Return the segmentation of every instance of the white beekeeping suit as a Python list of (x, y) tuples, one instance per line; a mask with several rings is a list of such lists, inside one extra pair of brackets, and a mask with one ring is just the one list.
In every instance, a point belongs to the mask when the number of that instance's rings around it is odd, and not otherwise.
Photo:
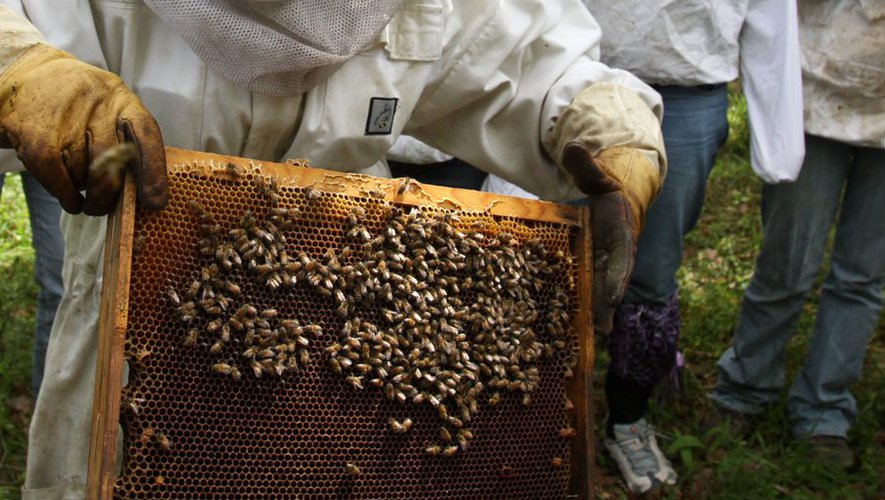
[(875, 25), (881, 26), (885, 16), (885, 0), (840, 0), (825, 2), (800, 1), (800, 36), (803, 41), (802, 45), (805, 110), (805, 131), (810, 134), (838, 140), (859, 146), (885, 148), (885, 33), (880, 29), (865, 29)]
[[(658, 96), (625, 72), (614, 71), (586, 56), (599, 41), (599, 28), (579, 0), (552, 2), (545, 0), (407, 0), (377, 37), (328, 76), (297, 95), (271, 96), (253, 92), (221, 76), (173, 29), (181, 26), (160, 16), (139, 0), (83, 0), (79, 2), (47, 2), (43, 0), (3, 0), (10, 9), (1, 9), (0, 87), (9, 87), (22, 66), (18, 62), (35, 53), (42, 39), (81, 60), (119, 75), (156, 119), (166, 145), (273, 161), (302, 157), (323, 168), (385, 175), (384, 155), (400, 134), (406, 133), (553, 201), (582, 197), (570, 174), (562, 170), (569, 141), (576, 140), (590, 154), (616, 166), (618, 154), (631, 158), (633, 172), (616, 183), (631, 200), (632, 220), (641, 225), (645, 208), (659, 188), (666, 164), (660, 132), (660, 102)], [(45, 381), (31, 426), (24, 498), (83, 498), (96, 356), (95, 332), (101, 287), (100, 258), (105, 228), (104, 217), (67, 216), (63, 222), (67, 244), (64, 276), (67, 291), (59, 310), (48, 355)], [(33, 27), (15, 14), (24, 14)]]
[(804, 153), (802, 127), (802, 97), (794, 7), (784, 0), (737, 0), (725, 2), (711, 2), (704, 0), (662, 1), (632, 0), (619, 1), (601, 0), (583, 0), (603, 28), (602, 60), (613, 67), (626, 69), (650, 84), (689, 86), (731, 82), (740, 76), (747, 101), (751, 132), (751, 161), (754, 171), (767, 183), (794, 180), (798, 174)]

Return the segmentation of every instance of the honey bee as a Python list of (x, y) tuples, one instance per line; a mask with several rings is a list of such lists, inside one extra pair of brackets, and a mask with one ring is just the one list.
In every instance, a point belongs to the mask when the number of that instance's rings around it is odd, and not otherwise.
[(348, 383), (350, 383), (354, 388), (359, 389), (364, 389), (363, 385), (362, 384), (362, 378), (357, 376), (348, 376), (346, 379)]
[(333, 357), (329, 359), (329, 362), (333, 369), (336, 373), (342, 373), (342, 368), (341, 364), (337, 358)]
[(403, 195), (408, 192), (414, 189), (413, 178), (406, 177), (400, 181), (399, 185), (397, 189), (397, 195)]
[(139, 256), (142, 252), (144, 248), (146, 240), (146, 235), (140, 234), (133, 239), (132, 250), (134, 256)]
[(453, 438), (450, 431), (445, 427), (441, 427), (440, 430), (440, 435), (441, 439), (447, 442), (452, 442)]
[(279, 190), (275, 177), (264, 178), (260, 177), (259, 182), (257, 187), (268, 200), (275, 204), (279, 201), (280, 197)]
[(352, 463), (348, 462), (345, 467), (346, 473), (351, 476), (360, 476), (362, 473), (361, 469), (356, 465)]
[(441, 454), (443, 450), (441, 446), (437, 445), (432, 445), (425, 448), (425, 452), (429, 455), (433, 456), (437, 456)]
[(224, 288), (230, 293), (234, 295), (240, 295), (241, 291), (241, 288), (236, 284), (229, 281), (225, 281), (224, 284)]
[(233, 178), (233, 180), (238, 180), (242, 179), (245, 175), (245, 169), (239, 166), (232, 162), (227, 162), (224, 170), (226, 174)]
[(244, 323), (235, 317), (230, 317), (228, 320), (228, 324), (232, 328), (237, 331), (242, 331), (246, 329)]
[(162, 432), (158, 431), (155, 435), (156, 440), (157, 444), (162, 450), (167, 451), (171, 450), (172, 444), (168, 437)]
[(167, 297), (174, 307), (179, 307), (182, 305), (180, 298), (172, 286), (168, 286), (166, 290)]
[(220, 340), (219, 340), (214, 343), (210, 349), (210, 350), (213, 354), (217, 354), (221, 352), (223, 350), (225, 343)]
[(455, 445), (451, 445), (453, 446), (448, 446), (443, 449), (441, 454), (445, 457), (450, 457), (454, 456), (457, 452), (459, 448)]
[(341, 300), (339, 304), (340, 305), (336, 308), (336, 312), (339, 316), (343, 317), (347, 317), (348, 316), (349, 306), (348, 302)]
[(564, 460), (560, 457), (553, 457), (551, 461), (551, 465), (554, 467), (558, 468), (563, 466), (564, 462)]
[(195, 303), (190, 301), (182, 304), (179, 308), (180, 317), (182, 322), (188, 323), (192, 321), (197, 318), (199, 314)]
[(136, 416), (140, 413), (140, 404), (144, 402), (144, 398), (127, 398), (125, 401), (125, 407)]
[(154, 478), (154, 484), (158, 486), (162, 486), (165, 485), (165, 477), (161, 475), (159, 475)]
[(207, 333), (212, 333), (218, 330), (222, 327), (222, 323), (220, 319), (216, 319), (211, 321), (206, 325), (205, 329)]
[(140, 438), (141, 445), (147, 445), (152, 439), (154, 435), (154, 429), (151, 427), (147, 427), (143, 432)]
[(560, 429), (559, 434), (561, 437), (568, 438), (574, 437), (576, 434), (576, 430), (571, 427), (567, 427), (565, 428)]
[(406, 418), (401, 422), (393, 418), (389, 418), (388, 421), (391, 428), (394, 432), (399, 433), (405, 433), (409, 431), (412, 425), (412, 421), (410, 418)]
[(457, 439), (461, 450), (466, 450), (469, 443), (469, 439), (466, 434), (459, 432), (457, 436)]
[(212, 366), (212, 370), (217, 373), (224, 375), (230, 375), (232, 371), (232, 367), (225, 363), (217, 363)]

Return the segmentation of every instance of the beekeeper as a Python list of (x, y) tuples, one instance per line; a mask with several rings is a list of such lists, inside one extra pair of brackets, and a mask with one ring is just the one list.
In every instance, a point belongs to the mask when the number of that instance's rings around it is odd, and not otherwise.
[[(717, 364), (719, 378), (710, 398), (729, 419), (751, 426), (755, 417), (770, 407), (785, 408), (794, 440), (807, 444), (809, 455), (829, 470), (851, 471), (861, 464), (848, 436), (861, 410), (849, 388), (861, 379), (867, 348), (880, 323), (885, 283), (885, 198), (882, 191), (885, 186), (885, 1), (828, 0), (798, 3), (802, 63), (806, 156), (796, 183), (764, 187), (761, 200), (764, 234), (754, 273), (745, 291), (731, 347), (721, 354)], [(798, 322), (823, 266), (829, 269), (819, 292), (815, 322), (802, 363), (790, 385), (786, 366), (790, 339), (796, 334)], [(827, 252), (829, 235), (834, 234), (831, 252)], [(872, 377), (881, 377), (873, 365)]]
[(802, 130), (803, 117), (798, 26), (795, 2), (776, 0), (742, 0), (712, 3), (708, 0), (582, 0), (603, 27), (600, 59), (609, 65), (630, 71), (661, 93), (665, 110), (662, 129), (668, 156), (668, 177), (648, 216), (648, 228), (639, 240), (634, 271), (624, 300), (615, 313), (612, 332), (608, 338), (609, 364), (605, 384), (608, 413), (604, 445), (619, 467), (630, 492), (643, 493), (665, 484), (675, 484), (678, 476), (656, 442), (654, 428), (646, 418), (652, 393), (660, 381), (667, 380), (676, 363), (680, 323), (677, 277), (684, 253), (684, 238), (697, 225), (704, 202), (708, 176), (713, 170), (718, 152), (728, 136), (728, 83), (740, 77), (750, 124), (750, 158), (753, 169), (769, 185), (794, 180), (799, 173), (804, 152)]
[[(0, 136), (72, 214), (105, 215), (115, 203), (118, 181), (89, 173), (89, 162), (117, 140), (135, 141), (139, 154), (134, 173), (142, 206), (161, 209), (166, 201), (164, 145), (271, 161), (305, 157), (321, 168), (385, 175), (384, 153), (403, 132), (553, 201), (592, 195), (599, 321), (604, 326), (611, 306), (620, 300), (632, 259), (632, 249), (646, 209), (658, 191), (665, 168), (658, 95), (626, 72), (612, 70), (587, 55), (598, 55), (599, 27), (579, 1), (515, 0), (383, 0), (367, 1), (101, 0), (62, 2), (4, 0), (0, 16), (3, 38), (0, 61)], [(64, 273), (66, 292), (55, 323), (44, 383), (32, 420), (24, 498), (76, 498), (83, 497), (96, 355), (96, 331), (101, 281), (99, 261), (105, 227), (104, 218), (73, 215), (63, 218), (67, 246)]]

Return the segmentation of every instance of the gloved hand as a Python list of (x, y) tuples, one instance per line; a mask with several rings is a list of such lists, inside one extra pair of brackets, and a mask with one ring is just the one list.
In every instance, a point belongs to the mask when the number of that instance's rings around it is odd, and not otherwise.
[(621, 302), (628, 286), (636, 251), (636, 243), (644, 221), (646, 210), (660, 189), (660, 176), (657, 168), (646, 156), (634, 149), (625, 147), (616, 147), (605, 150), (594, 158), (589, 148), (580, 141), (572, 141), (565, 145), (562, 159), (563, 167), (573, 178), (578, 188), (587, 195), (590, 201), (593, 244), (594, 277), (593, 282), (593, 306), (594, 326), (597, 333), (605, 335), (611, 331), (614, 311)]
[[(122, 141), (133, 141), (138, 152), (130, 165), (135, 175), (138, 201), (147, 209), (160, 209), (167, 203), (167, 191), (164, 144), (157, 123), (141, 102), (116, 75), (80, 61), (67, 53), (44, 44), (37, 44), (13, 62), (0, 77), (0, 147), (13, 147), (26, 168), (70, 213), (84, 212), (89, 215), (104, 215), (112, 210), (121, 191), (124, 172), (120, 169), (108, 173), (107, 164), (98, 171), (90, 172), (91, 163), (110, 147)], [(79, 193), (86, 190), (85, 198)]]

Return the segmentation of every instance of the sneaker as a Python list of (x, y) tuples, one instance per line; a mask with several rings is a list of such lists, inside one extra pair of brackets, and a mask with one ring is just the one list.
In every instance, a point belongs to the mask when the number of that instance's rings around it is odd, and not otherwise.
[(810, 449), (809, 454), (810, 458), (825, 466), (842, 470), (848, 472), (856, 470), (859, 465), (859, 460), (849, 445), (846, 438), (839, 436), (816, 435), (809, 438)]
[(669, 461), (664, 456), (658, 447), (653, 429), (643, 418), (633, 424), (614, 424), (614, 437), (605, 439), (604, 444), (610, 455), (615, 460), (630, 491), (634, 493), (645, 493), (653, 489), (658, 489), (664, 484), (672, 485), (676, 483), (677, 476)]

